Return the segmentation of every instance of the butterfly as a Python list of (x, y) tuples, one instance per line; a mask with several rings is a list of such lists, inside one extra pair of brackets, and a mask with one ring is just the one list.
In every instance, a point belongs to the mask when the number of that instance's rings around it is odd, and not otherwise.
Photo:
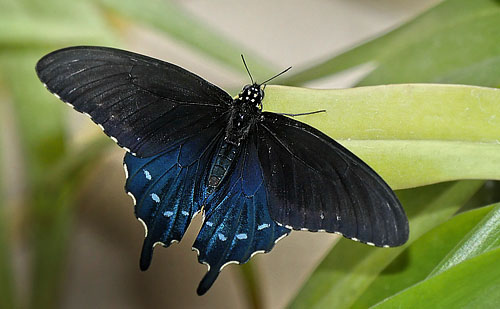
[(151, 263), (154, 246), (161, 245), (165, 247), (181, 240), (192, 218), (198, 213), (203, 213), (203, 224), (193, 246), (199, 261), (209, 268), (196, 290), (200, 296), (208, 291), (225, 265), (245, 263), (256, 253), (269, 252), (278, 241), (294, 230), (327, 231), (370, 245), (384, 247), (400, 246), (407, 241), (409, 230), (407, 217), (395, 194), (379, 175), (355, 155), (323, 133), (286, 115), (262, 111), (266, 82), (259, 84), (254, 81), (245, 65), (252, 81), (234, 98), (215, 85), (176, 65), (127, 51), (104, 47), (79, 46), (57, 50), (40, 59), (35, 70), (48, 90), (76, 110), (90, 117), (105, 133), (127, 152), (124, 159), (126, 178), (125, 190), (134, 200), (136, 218), (145, 225), (145, 237), (140, 260), (140, 268), (145, 271)]

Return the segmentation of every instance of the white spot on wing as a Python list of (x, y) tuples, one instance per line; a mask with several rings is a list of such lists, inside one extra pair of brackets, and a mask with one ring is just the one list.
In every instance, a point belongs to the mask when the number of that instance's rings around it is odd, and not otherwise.
[(270, 224), (266, 223), (260, 225), (256, 228), (259, 230), (260, 230), (270, 227)]
[(169, 217), (173, 215), (175, 213), (171, 211), (165, 211), (163, 214), (164, 216)]
[(189, 212), (183, 210), (181, 213), (183, 214), (181, 215), (188, 216), (189, 214)]
[(218, 233), (218, 238), (222, 241), (226, 241), (227, 239), (227, 238), (224, 234), (220, 233)]
[(92, 119), (92, 116), (89, 114), (85, 112), (83, 114), (91, 119)]
[(105, 129), (101, 124), (98, 124), (98, 126), (104, 133)]
[(149, 171), (145, 169), (143, 169), (143, 172), (146, 178), (146, 179), (150, 180), (152, 179), (151, 175)]
[(116, 143), (118, 143), (118, 141), (115, 137), (111, 136), (109, 137)]
[(371, 242), (366, 242), (366, 244), (371, 246), (375, 246), (375, 244)]
[(242, 234), (237, 234), (236, 237), (237, 239), (242, 240), (247, 239), (247, 234), (245, 233), (240, 233)]
[(205, 224), (208, 226), (212, 227), (213, 225), (213, 223), (209, 221), (208, 220)]
[(351, 240), (358, 242), (359, 242), (359, 239), (358, 239), (354, 237), (352, 237)]
[(390, 246), (388, 245), (383, 245), (383, 248), (390, 248)]
[(153, 200), (157, 203), (160, 203), (160, 199), (158, 195), (154, 193), (153, 193), (150, 195), (152, 199)]

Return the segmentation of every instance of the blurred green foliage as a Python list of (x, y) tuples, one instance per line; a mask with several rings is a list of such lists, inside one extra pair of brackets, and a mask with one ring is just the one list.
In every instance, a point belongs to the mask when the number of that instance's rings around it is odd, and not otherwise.
[[(0, 0), (0, 29), (9, 29), (0, 33), (0, 105), (0, 112), (8, 111), (17, 134), (21, 155), (16, 158), (22, 168), (23, 189), (19, 201), (8, 198), (9, 179), (0, 179), (0, 308), (24, 307), (55, 308), (61, 298), (62, 273), (74, 215), (73, 205), (86, 173), (111, 143), (103, 138), (75, 147), (68, 139), (63, 111), (65, 107), (48, 94), (37, 79), (34, 71), (35, 61), (48, 52), (67, 45), (95, 45), (122, 46), (124, 26), (134, 23), (142, 24), (178, 40), (229, 68), (241, 70), (238, 54), (242, 52), (240, 47), (199, 22), (171, 1), (93, 0), (88, 1), (36, 0)], [(476, 151), (481, 161), (486, 161), (480, 143), (494, 140), (492, 128), (483, 127), (479, 116), (472, 146), (451, 178), (436, 177), (436, 170), (427, 171), (416, 169), (402, 178), (390, 180), (400, 188), (428, 184), (422, 187), (398, 191), (411, 223), (411, 240), (403, 247), (388, 249), (372, 248), (343, 239), (331, 250), (289, 305), (298, 308), (323, 307), (329, 308), (368, 307), (418, 307), (425, 303), (446, 306), (489, 305), (500, 301), (498, 275), (494, 262), (498, 257), (498, 205), (480, 208), (454, 216), (463, 207), (476, 208), (499, 200), (490, 200), (499, 187), (496, 183), (486, 189), (481, 180), (431, 184), (437, 181), (472, 178), (496, 178), (500, 168), (494, 164), (481, 166), (473, 158)], [(374, 63), (374, 70), (362, 79), (358, 85), (419, 82), (459, 83), (490, 87), (500, 87), (500, 3), (493, 0), (446, 0), (396, 30), (282, 80), (288, 85), (298, 85), (366, 63)], [(448, 134), (450, 124), (457, 130), (452, 141), (470, 140), (459, 130), (471, 123), (465, 118), (457, 120), (451, 116), (456, 105), (483, 108), (484, 99), (473, 101), (467, 95), (468, 88), (461, 94), (446, 86), (440, 101), (426, 101), (424, 96), (416, 100), (413, 112), (417, 112), (419, 103), (427, 104), (423, 116), (441, 113), (448, 122), (429, 131), (417, 122), (412, 137), (416, 142)], [(33, 245), (30, 266), (32, 282), (28, 299), (19, 299), (19, 292), (15, 290), (12, 254), (13, 241), (20, 238)], [(329, 109), (356, 122), (342, 138), (364, 135), (363, 103), (344, 110), (335, 105), (335, 100), (348, 100), (363, 90), (331, 92), (336, 99), (326, 99)], [(384, 98), (388, 103), (385, 116), (393, 130), (384, 140), (398, 139), (396, 117), (407, 93), (374, 91), (360, 99), (380, 106)], [(298, 105), (282, 104), (285, 96), (288, 102), (314, 100), (323, 95), (320, 91), (270, 87), (265, 106), (272, 109)], [(264, 60), (249, 52), (243, 51), (255, 75), (268, 76), (277, 71)], [(423, 149), (429, 160), (446, 166), (445, 150), (454, 151), (449, 144), (444, 144), (442, 153), (430, 147)], [(398, 165), (401, 161), (384, 160), (383, 152), (365, 155), (378, 170)], [(309, 116), (306, 121), (333, 136), (338, 132), (332, 122)], [(250, 267), (246, 271), (252, 296), (248, 299), (254, 306), (260, 303), (257, 282)], [(494, 106), (500, 106), (497, 95), (488, 101), (491, 111), (481, 116), (494, 115)], [(483, 96), (499, 90), (476, 88), (474, 95)], [(425, 94), (434, 94), (435, 87), (423, 85), (419, 89)], [(12, 203), (21, 219), (11, 221)], [(364, 136), (366, 142), (381, 140), (379, 135)], [(0, 159), (5, 160), (8, 151), (0, 148)], [(13, 224), (20, 220), (23, 231), (18, 237), (19, 227)], [(356, 150), (355, 140), (345, 145)], [(408, 185), (415, 176), (420, 182)], [(479, 304), (471, 301), (475, 298), (483, 299)], [(490, 174), (478, 172), (489, 169)]]

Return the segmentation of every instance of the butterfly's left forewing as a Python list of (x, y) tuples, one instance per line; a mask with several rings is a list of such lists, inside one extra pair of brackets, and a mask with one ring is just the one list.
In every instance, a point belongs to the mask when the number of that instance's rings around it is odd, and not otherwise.
[(393, 191), (370, 167), (349, 151), (329, 137), (314, 128), (284, 116), (271, 113), (263, 113), (264, 117), (257, 127), (259, 139), (259, 159), (263, 166), (264, 180), (267, 189), (269, 210), (272, 217), (277, 223), (297, 229), (320, 230), (341, 233), (346, 237), (376, 246), (397, 246), (405, 243), (408, 238), (408, 223), (405, 213)]

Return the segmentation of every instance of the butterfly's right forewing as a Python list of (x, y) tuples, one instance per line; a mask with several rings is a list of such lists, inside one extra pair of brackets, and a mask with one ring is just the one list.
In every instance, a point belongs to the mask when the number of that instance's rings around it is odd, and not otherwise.
[(175, 65), (145, 56), (121, 50), (102, 47), (72, 47), (53, 52), (45, 56), (37, 63), (36, 70), (39, 77), (49, 90), (77, 110), (90, 116), (94, 122), (101, 126), (106, 134), (116, 140), (118, 144), (140, 157), (152, 156), (177, 145), (184, 140), (200, 133), (219, 119), (220, 115), (228, 111), (232, 98), (224, 91), (194, 74)]

